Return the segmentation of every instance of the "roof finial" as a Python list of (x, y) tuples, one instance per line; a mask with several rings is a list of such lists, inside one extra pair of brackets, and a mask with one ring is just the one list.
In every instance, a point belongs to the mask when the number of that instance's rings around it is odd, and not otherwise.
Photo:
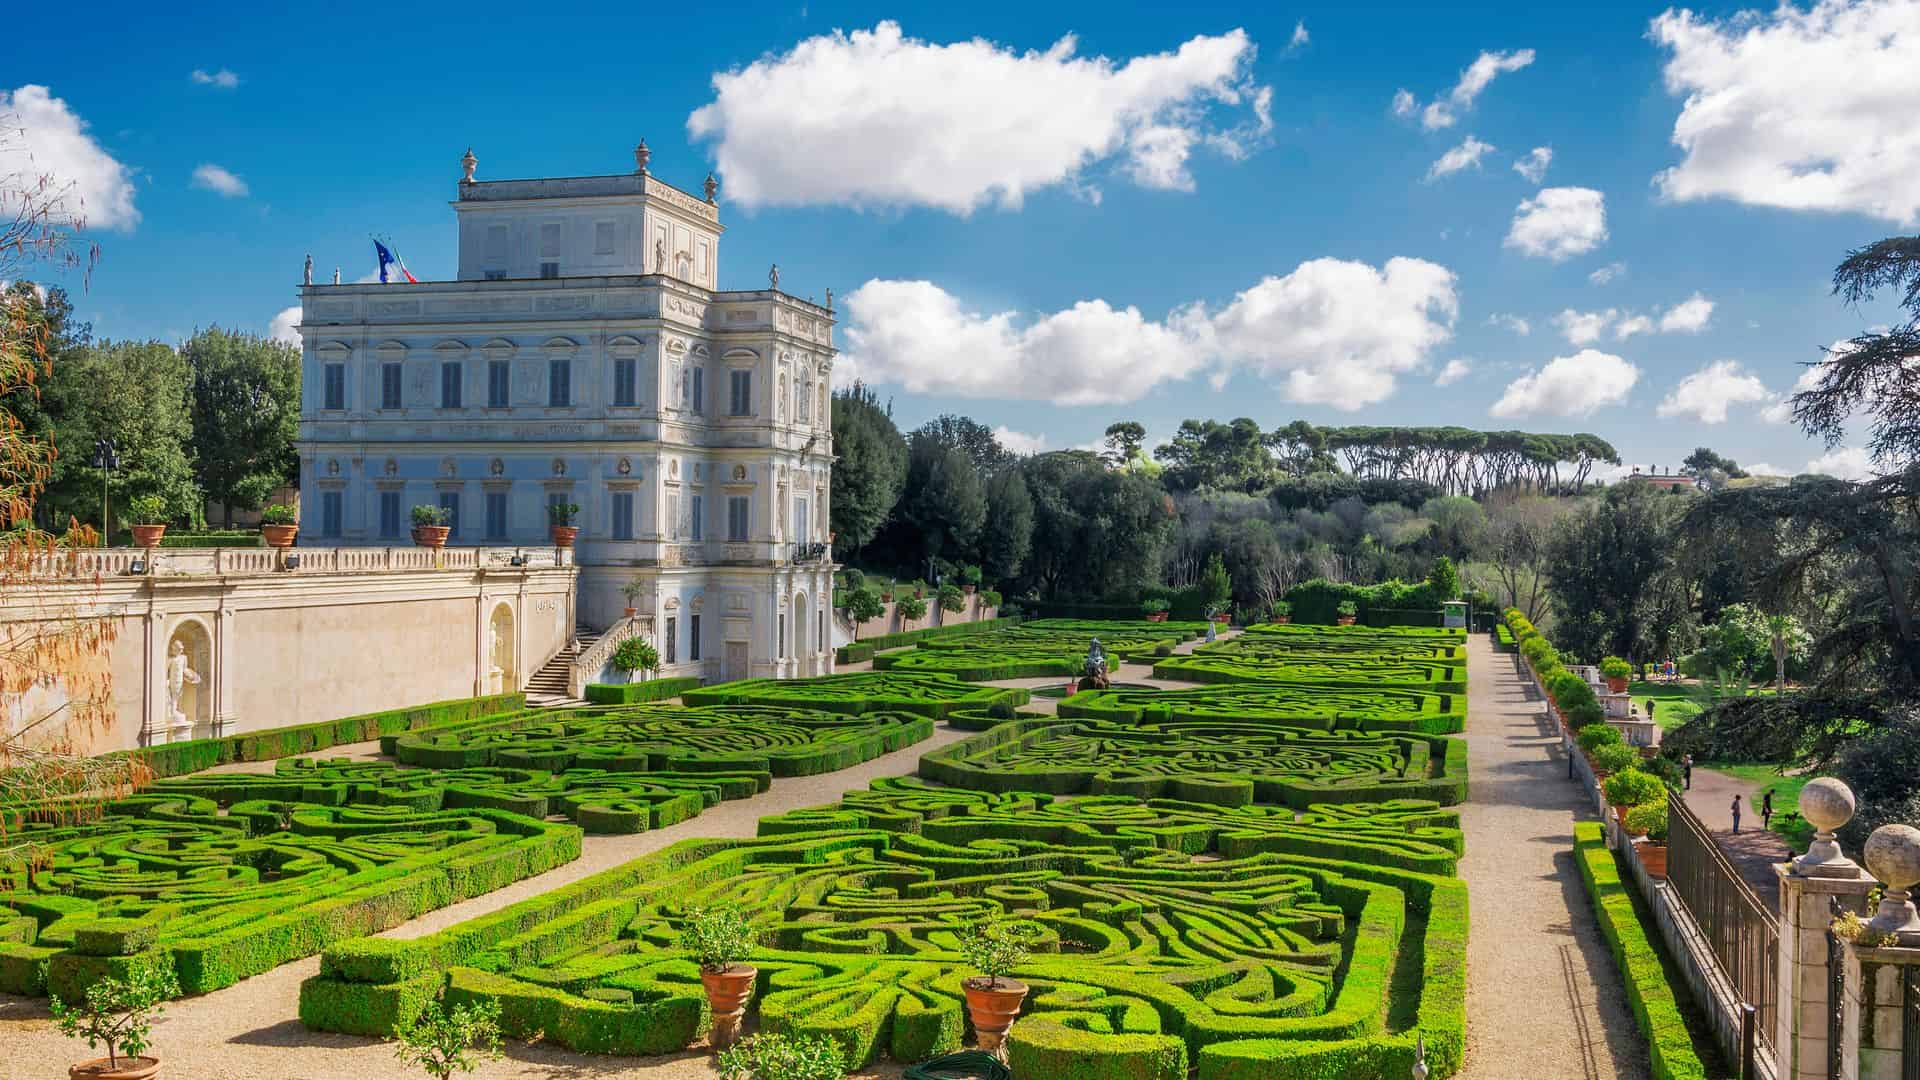
[(463, 171), (462, 183), (473, 183), (477, 161), (471, 147), (468, 147), (461, 160)]
[(638, 143), (633, 151), (636, 164), (636, 173), (643, 176), (648, 174), (651, 151), (643, 137)]
[(715, 204), (719, 183), (710, 171), (705, 180), (704, 185), (705, 199), (710, 204)]

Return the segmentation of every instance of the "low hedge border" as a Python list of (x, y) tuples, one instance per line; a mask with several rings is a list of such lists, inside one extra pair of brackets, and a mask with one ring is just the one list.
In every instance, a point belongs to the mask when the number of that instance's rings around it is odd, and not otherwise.
[(704, 684), (704, 679), (696, 676), (655, 679), (636, 683), (614, 684), (587, 684), (582, 695), (588, 703), (598, 705), (612, 705), (646, 703), (681, 696), (685, 691), (698, 688)]
[(918, 630), (882, 634), (856, 640), (838, 648), (834, 656), (837, 663), (856, 663), (872, 660), (876, 652), (908, 646), (929, 639), (986, 632), (1018, 625), (1021, 621), (1021, 616), (1005, 616), (991, 619), (923, 628)]
[(1722, 1065), (1706, 1037), (1696, 1037), (1681, 1009), (1680, 1001), (1688, 992), (1647, 932), (1630, 886), (1623, 881), (1618, 861), (1606, 842), (1601, 822), (1581, 822), (1574, 825), (1575, 859), (1600, 927), (1619, 968), (1633, 1014), (1648, 1044), (1654, 1080), (1689, 1080), (1709, 1078), (1730, 1080), (1735, 1075)]

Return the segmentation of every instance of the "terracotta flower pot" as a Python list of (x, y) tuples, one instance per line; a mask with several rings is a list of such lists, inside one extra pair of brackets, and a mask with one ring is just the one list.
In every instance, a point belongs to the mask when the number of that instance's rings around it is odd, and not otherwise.
[(105, 1058), (96, 1059), (69, 1066), (69, 1080), (155, 1080), (160, 1076), (161, 1063), (158, 1058), (145, 1056), (137, 1057), (122, 1056), (117, 1059), (117, 1065), (110, 1064), (111, 1059)]
[(1667, 875), (1667, 845), (1663, 843), (1646, 842), (1634, 846), (1649, 876), (1664, 879)]
[(444, 547), (450, 534), (450, 526), (415, 526), (412, 530), (412, 537), (416, 545), (433, 549), (439, 549)]
[(260, 528), (261, 535), (268, 547), (277, 549), (290, 548), (294, 543), (299, 528), (298, 524), (262, 524)]
[(962, 984), (970, 1020), (975, 1028), (978, 1046), (989, 1052), (997, 1051), (1003, 1044), (1010, 1028), (1018, 1016), (1028, 988), (1023, 982), (1002, 978), (993, 986), (986, 977), (975, 976), (965, 979)]
[(1609, 691), (1616, 694), (1626, 692), (1629, 685), (1629, 679), (1608, 677), (1605, 681)]
[(1167, 621), (1168, 615), (1166, 612), (1154, 612), (1145, 615), (1146, 621), (1158, 623)]
[(750, 965), (734, 964), (727, 971), (717, 972), (702, 970), (701, 978), (707, 994), (712, 1015), (710, 1043), (714, 1049), (724, 1049), (733, 1045), (739, 1038), (739, 1031), (747, 1003), (753, 992), (758, 970)]
[(1336, 621), (1337, 625), (1344, 626), (1350, 626), (1355, 624), (1358, 616), (1351, 616), (1344, 615), (1336, 617)]
[(1213, 622), (1220, 624), (1228, 624), (1231, 620), (1231, 614), (1222, 614), (1213, 615)]
[(1290, 615), (1280, 615), (1274, 617), (1273, 621), (1277, 624), (1290, 624)]
[(129, 526), (136, 546), (143, 548), (154, 548), (158, 546), (167, 529), (167, 525), (136, 524)]
[(579, 529), (574, 526), (560, 526), (556, 525), (550, 527), (550, 535), (555, 548), (568, 549), (573, 548)]
[(637, 608), (629, 606), (623, 609), (624, 617), (630, 619), (637, 615)]

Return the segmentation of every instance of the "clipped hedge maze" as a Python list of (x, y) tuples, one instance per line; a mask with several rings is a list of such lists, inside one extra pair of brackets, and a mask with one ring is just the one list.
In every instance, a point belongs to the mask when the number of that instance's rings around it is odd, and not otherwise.
[(1415, 798), (1451, 805), (1465, 800), (1467, 780), (1466, 744), (1456, 739), (1407, 733), (1367, 733), (1355, 729), (1323, 730), (1254, 719), (1174, 719), (1134, 723), (1072, 717), (1028, 717), (999, 724), (982, 733), (921, 756), (919, 775), (942, 784), (975, 790), (1162, 797), (1238, 806), (1259, 802), (1304, 807), (1320, 802), (1345, 803)]
[(0, 992), (37, 996), (52, 992), (72, 1001), (97, 979), (143, 968), (171, 967), (187, 994), (205, 993), (314, 952), (331, 942), (384, 930), (427, 912), (534, 875), (579, 857), (581, 830), (494, 809), (422, 810), (407, 806), (314, 806), (257, 800), (235, 803), (224, 816), (212, 800), (179, 793), (150, 793), (114, 802), (100, 819), (75, 826), (25, 822), (15, 837), (37, 848), (41, 866), (0, 872)]
[[(832, 1036), (851, 1068), (884, 1053), (909, 1062), (958, 1048), (966, 1035), (956, 931), (974, 917), (1004, 914), (1032, 929), (1036, 953), (1013, 973), (1034, 988), (1007, 1047), (1015, 1075), (1082, 1080), (1185, 1080), (1192, 1065), (1202, 1080), (1405, 1074), (1418, 1030), (1439, 1076), (1458, 1068), (1464, 1032), (1465, 886), (1444, 871), (1460, 840), (1452, 812), (1414, 801), (1308, 811), (1112, 797), (1064, 799), (931, 788), (909, 780), (880, 783), (835, 805), (763, 820), (760, 840), (690, 841), (432, 936), (406, 941), (366, 939), (332, 945), (301, 993), (301, 1018), (310, 1028), (384, 1035), (445, 986), (450, 1000), (497, 999), (507, 1033), (591, 1052), (646, 1054), (679, 1050), (705, 1030), (705, 1001), (694, 962), (677, 949), (678, 931), (690, 909), (728, 901), (745, 907), (755, 926), (760, 1029)], [(1419, 854), (1433, 859), (1433, 873), (1389, 864)]]
[(725, 799), (747, 798), (768, 788), (773, 778), (807, 776), (843, 769), (919, 742), (932, 734), (934, 722), (926, 716), (902, 712), (837, 713), (772, 706), (655, 706), (532, 712), (397, 736), (393, 752), (405, 770), (389, 762), (281, 760), (272, 775), (211, 774), (166, 781), (158, 789), (193, 794), (227, 804), (252, 799), (331, 805), (402, 805), (418, 810), (488, 807), (539, 818), (562, 814), (592, 833), (634, 833), (682, 822)]
[(1163, 723), (1169, 720), (1269, 722), (1297, 727), (1371, 732), (1456, 733), (1464, 729), (1466, 695), (1387, 686), (1364, 689), (1305, 683), (1254, 682), (1211, 684), (1183, 690), (1121, 689), (1083, 691), (1059, 703), (1059, 716), (1099, 719), (1125, 724)]
[(1253, 627), (1231, 640), (1198, 649), (1190, 655), (1164, 658), (1155, 665), (1155, 677), (1202, 682), (1279, 681), (1343, 687), (1402, 686), (1461, 695), (1466, 689), (1464, 631), (1427, 628), (1375, 629), (1352, 627), (1300, 627), (1278, 624)]
[(1091, 641), (1097, 637), (1111, 661), (1151, 662), (1155, 656), (1171, 653), (1173, 647), (1204, 632), (1205, 623), (1093, 622), (1073, 620), (1040, 620), (989, 632), (924, 640), (913, 650), (874, 657), (875, 670), (903, 673), (945, 673), (969, 681), (1079, 676)]
[(988, 708), (996, 704), (1019, 705), (1028, 701), (1027, 691), (975, 686), (947, 674), (872, 671), (798, 679), (750, 679), (686, 691), (681, 700), (688, 706), (714, 706), (765, 705), (853, 714), (884, 711), (909, 712), (941, 720), (955, 710)]

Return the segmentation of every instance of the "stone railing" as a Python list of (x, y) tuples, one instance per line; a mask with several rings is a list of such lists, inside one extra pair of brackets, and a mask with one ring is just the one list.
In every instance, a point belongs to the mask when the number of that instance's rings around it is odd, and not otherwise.
[(24, 577), (41, 580), (88, 579), (99, 577), (208, 575), (215, 576), (268, 575), (286, 573), (365, 573), (407, 570), (467, 571), (516, 568), (559, 568), (573, 565), (570, 551), (551, 548), (451, 547), (439, 550), (417, 547), (299, 547), (288, 549), (252, 548), (108, 548), (56, 552), (34, 558)]
[(570, 696), (578, 697), (582, 694), (586, 685), (595, 680), (608, 663), (619, 644), (632, 637), (645, 635), (651, 632), (651, 618), (635, 615), (616, 620), (587, 650), (576, 654), (571, 664), (568, 682)]

